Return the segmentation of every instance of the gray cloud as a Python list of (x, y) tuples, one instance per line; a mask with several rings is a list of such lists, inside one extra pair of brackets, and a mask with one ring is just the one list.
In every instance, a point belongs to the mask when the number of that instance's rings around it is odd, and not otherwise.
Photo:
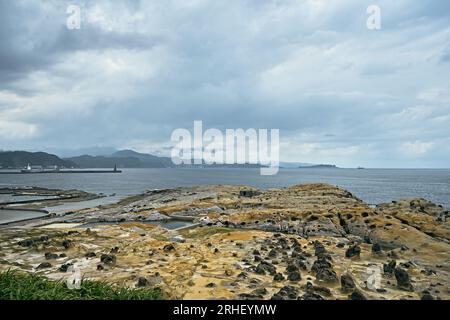
[(366, 9), (373, 1), (344, 0), (334, 4), (327, 1), (244, 1), (240, 2), (191, 0), (185, 2), (171, 1), (109, 1), (81, 2), (83, 19), (81, 30), (68, 30), (65, 26), (67, 1), (22, 2), (0, 1), (0, 128), (0, 149), (73, 149), (89, 146), (112, 147), (133, 147), (143, 151), (158, 150), (167, 151), (171, 130), (180, 127), (191, 128), (194, 120), (203, 120), (206, 127), (220, 128), (280, 128), (285, 147), (281, 159), (308, 162), (334, 162), (339, 165), (390, 166), (447, 166), (450, 111), (448, 94), (450, 87), (448, 56), (450, 41), (449, 4), (439, 1), (377, 1), (382, 9), (382, 29), (374, 32), (366, 29)]

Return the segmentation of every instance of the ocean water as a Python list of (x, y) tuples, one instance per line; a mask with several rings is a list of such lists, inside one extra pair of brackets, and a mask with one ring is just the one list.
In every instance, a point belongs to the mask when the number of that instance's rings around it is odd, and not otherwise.
[[(281, 169), (277, 175), (269, 176), (261, 176), (258, 169), (240, 169), (222, 168), (192, 169), (188, 168), (178, 169), (166, 168), (168, 169), (124, 169), (121, 174), (38, 174), (16, 175), (0, 174), (0, 187), (11, 186), (37, 186), (62, 189), (75, 189), (115, 196), (103, 198), (102, 202), (112, 202), (129, 195), (137, 194), (150, 189), (167, 188), (205, 184), (220, 184), (249, 185), (261, 188), (284, 187), (296, 184), (319, 182), (329, 183), (347, 189), (356, 196), (370, 204), (377, 204), (403, 198), (423, 197), (450, 209), (450, 169), (335, 169), (331, 168)], [(95, 200), (92, 204), (99, 204)]]

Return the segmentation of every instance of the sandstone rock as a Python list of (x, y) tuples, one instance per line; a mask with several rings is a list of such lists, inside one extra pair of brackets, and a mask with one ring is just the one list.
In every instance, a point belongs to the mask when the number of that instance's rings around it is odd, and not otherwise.
[(115, 264), (116, 262), (116, 257), (115, 255), (103, 254), (102, 254), (100, 258), (100, 261), (106, 264)]
[(62, 272), (67, 272), (70, 267), (74, 265), (71, 263), (65, 263), (67, 264), (63, 264), (59, 267), (59, 271)]
[(62, 242), (62, 246), (66, 249), (70, 248), (72, 245), (72, 241), (67, 239)]
[(306, 292), (306, 293), (302, 295), (299, 299), (304, 300), (324, 300), (324, 298), (318, 294), (313, 292)]
[(298, 290), (295, 287), (287, 285), (282, 288), (274, 295), (272, 296), (271, 300), (293, 300), (297, 299), (298, 294)]
[(144, 277), (139, 277), (136, 285), (138, 287), (146, 287), (148, 284), (148, 280)]
[(174, 245), (172, 244), (168, 244), (164, 246), (163, 249), (163, 250), (167, 252), (174, 251), (175, 249)]
[(421, 300), (435, 300), (435, 298), (427, 291), (423, 292), (422, 291)]
[(367, 300), (367, 298), (361, 291), (356, 289), (352, 293), (349, 297), (351, 300)]
[(414, 290), (412, 284), (411, 285), (409, 274), (403, 269), (399, 267), (396, 267), (394, 273), (395, 277), (397, 281), (397, 287), (402, 290), (408, 291), (412, 291)]
[(396, 265), (396, 261), (395, 260), (391, 260), (388, 264), (384, 264), (383, 266), (383, 270), (385, 274), (393, 274), (395, 270)]
[(334, 270), (328, 268), (326, 269), (322, 269), (317, 272), (316, 277), (319, 280), (330, 283), (338, 281), (337, 276)]
[(276, 275), (275, 273), (274, 280), (275, 281), (281, 281), (285, 280), (285, 278), (281, 273), (277, 273)]
[(341, 284), (341, 289), (345, 292), (351, 291), (355, 289), (356, 287), (354, 280), (350, 273), (343, 273), (341, 276), (340, 280)]
[(296, 282), (294, 281), (299, 281), (301, 280), (301, 276), (299, 272), (297, 271), (292, 271), (294, 272), (289, 272), (288, 275), (287, 279), (290, 281)]
[(347, 249), (345, 254), (346, 258), (359, 257), (360, 255), (361, 250), (359, 246), (357, 245), (353, 245)]
[(36, 267), (36, 270), (44, 269), (49, 268), (53, 267), (52, 266), (52, 264), (48, 262), (44, 262), (40, 264)]
[(380, 245), (377, 243), (376, 243), (372, 245), (372, 253), (378, 254), (381, 253), (382, 249)]
[(270, 274), (270, 275), (274, 275), (278, 272), (276, 272), (276, 267), (272, 264), (266, 261), (261, 261), (256, 268), (255, 271), (258, 274), (262, 274), (263, 276), (266, 272)]
[(56, 259), (59, 257), (58, 255), (53, 253), (48, 252), (46, 253), (45, 254), (45, 259), (49, 260)]
[(87, 252), (85, 255), (86, 258), (91, 258), (96, 257), (96, 253), (94, 252)]

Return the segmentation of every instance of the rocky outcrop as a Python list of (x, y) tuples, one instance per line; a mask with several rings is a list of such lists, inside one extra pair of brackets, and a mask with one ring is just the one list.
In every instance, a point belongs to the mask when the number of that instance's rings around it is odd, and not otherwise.
[[(309, 184), (280, 189), (260, 190), (249, 187), (225, 186), (207, 186), (148, 192), (108, 207), (82, 210), (72, 217), (66, 216), (56, 224), (41, 228), (4, 228), (0, 234), (0, 271), (11, 267), (27, 270), (36, 270), (50, 278), (63, 279), (71, 274), (69, 270), (78, 268), (89, 278), (124, 284), (133, 287), (160, 287), (168, 298), (199, 299), (212, 297), (220, 299), (295, 299), (311, 300), (334, 299), (449, 299), (450, 275), (450, 246), (448, 240), (448, 211), (423, 199), (399, 201), (372, 208), (344, 190), (326, 184)], [(178, 216), (190, 217), (200, 224), (196, 228), (170, 231), (149, 222)], [(102, 224), (85, 227), (84, 222), (99, 221), (121, 221), (121, 224)], [(62, 227), (61, 222), (77, 222), (69, 228)]]

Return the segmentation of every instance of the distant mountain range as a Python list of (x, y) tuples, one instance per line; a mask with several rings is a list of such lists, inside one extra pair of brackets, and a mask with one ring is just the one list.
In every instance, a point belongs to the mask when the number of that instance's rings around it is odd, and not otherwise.
[(0, 167), (5, 168), (22, 168), (28, 165), (37, 165), (46, 167), (49, 166), (57, 166), (67, 168), (71, 168), (78, 167), (77, 164), (69, 160), (60, 159), (59, 157), (55, 155), (42, 152), (11, 151), (0, 152)]
[(160, 168), (175, 167), (169, 157), (159, 157), (148, 154), (140, 153), (130, 150), (120, 150), (108, 156), (97, 156), (85, 155), (74, 157), (66, 158), (66, 160), (76, 163), (80, 168), (107, 168), (116, 166), (120, 168)]
[[(87, 154), (83, 155), (70, 157), (62, 159), (56, 155), (43, 152), (11, 151), (0, 151), (0, 168), (23, 168), (29, 164), (33, 166), (58, 166), (64, 168), (112, 168), (116, 166), (119, 168), (160, 168), (183, 167), (202, 167), (257, 168), (262, 167), (257, 164), (234, 164), (230, 165), (224, 164), (218, 164), (208, 165), (204, 163), (199, 165), (174, 165), (171, 158), (142, 153), (131, 150), (120, 150), (108, 155), (91, 155)], [(280, 162), (280, 168), (334, 168), (334, 165), (319, 165), (296, 162)]]

